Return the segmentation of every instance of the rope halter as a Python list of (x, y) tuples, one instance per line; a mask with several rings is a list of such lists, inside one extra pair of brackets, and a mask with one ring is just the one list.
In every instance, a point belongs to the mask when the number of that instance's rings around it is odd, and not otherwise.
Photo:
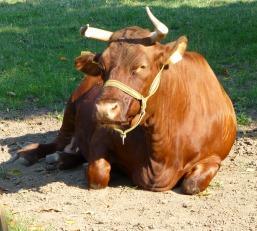
[(114, 128), (114, 130), (118, 132), (121, 136), (123, 145), (126, 137), (128, 133), (135, 129), (140, 123), (142, 120), (146, 112), (146, 108), (148, 99), (156, 92), (160, 84), (160, 81), (161, 73), (164, 67), (164, 64), (154, 79), (152, 83), (148, 92), (148, 95), (145, 97), (137, 91), (121, 82), (117, 80), (108, 80), (104, 85), (104, 87), (114, 87), (119, 89), (129, 95), (140, 101), (141, 101), (141, 108), (138, 120), (137, 121), (133, 126), (125, 130), (124, 131), (118, 128)]

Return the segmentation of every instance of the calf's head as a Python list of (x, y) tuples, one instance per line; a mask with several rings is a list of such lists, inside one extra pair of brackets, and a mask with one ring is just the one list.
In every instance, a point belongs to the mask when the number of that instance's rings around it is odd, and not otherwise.
[(137, 27), (130, 27), (114, 32), (105, 31), (87, 26), (82, 28), (81, 31), (85, 36), (109, 42), (107, 48), (100, 54), (95, 54), (87, 52), (78, 57), (75, 62), (76, 68), (90, 75), (101, 75), (103, 80), (107, 82), (103, 89), (102, 93), (98, 99), (96, 105), (96, 118), (100, 124), (111, 127), (120, 127), (130, 125), (133, 120), (140, 112), (142, 102), (134, 96), (119, 88), (106, 84), (112, 80), (117, 81), (135, 91), (144, 97), (148, 96), (150, 87), (156, 76), (163, 67), (170, 64), (175, 63), (181, 60), (187, 45), (187, 39), (183, 36), (177, 40), (164, 45), (158, 42), (168, 33), (168, 28), (152, 15), (147, 7), (147, 12), (150, 19), (153, 23), (156, 31), (152, 32), (148, 30)]

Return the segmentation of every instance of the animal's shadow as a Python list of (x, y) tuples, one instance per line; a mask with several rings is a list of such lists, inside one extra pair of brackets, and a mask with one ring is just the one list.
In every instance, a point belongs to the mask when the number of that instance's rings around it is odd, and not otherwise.
[[(85, 166), (82, 165), (76, 168), (68, 170), (59, 170), (47, 171), (46, 166), (45, 159), (41, 159), (39, 162), (31, 166), (27, 167), (23, 165), (18, 161), (8, 163), (4, 162), (0, 163), (0, 195), (4, 192), (14, 193), (23, 189), (27, 189), (40, 192), (42, 187), (43, 187), (54, 182), (62, 182), (67, 185), (81, 188), (87, 190), (87, 183), (85, 173), (86, 171)], [(50, 131), (43, 134), (41, 133), (28, 134), (14, 137), (8, 137), (0, 140), (0, 150), (10, 154), (10, 159), (14, 156), (18, 149), (29, 143), (44, 143), (51, 142), (57, 135), (57, 131)], [(122, 187), (139, 188), (131, 182), (131, 180), (123, 172), (116, 168), (112, 169), (111, 176), (111, 180), (108, 187)], [(248, 138), (257, 139), (257, 128), (253, 128), (251, 129), (238, 131), (237, 138)], [(172, 190), (174, 192), (178, 194), (183, 194), (180, 186), (182, 182), (181, 179)], [(17, 116), (20, 120), (25, 118)], [(4, 119), (10, 119), (9, 117)]]
[[(86, 170), (86, 167), (82, 165), (73, 169), (67, 170), (56, 170), (50, 171), (46, 169), (45, 159), (41, 159), (38, 163), (28, 167), (21, 164), (19, 160), (9, 163), (4, 162), (0, 163), (0, 194), (4, 192), (17, 192), (22, 189), (28, 189), (36, 191), (40, 191), (42, 186), (55, 182), (62, 182), (67, 185), (82, 188), (86, 190), (88, 188), (85, 174)], [(0, 140), (0, 144), (1, 148), (9, 153), (11, 157), (14, 156), (17, 150), (29, 142), (50, 142), (57, 135), (57, 131), (52, 132), (31, 134), (23, 135), (24, 136), (6, 138)], [(108, 187), (136, 187), (131, 181), (128, 176), (115, 167), (111, 172), (111, 179)], [(255, 128), (253, 131), (249, 131), (245, 133), (238, 131), (238, 137), (253, 137), (257, 138), (257, 133)], [(172, 191), (181, 195), (180, 181)]]
[[(75, 168), (67, 170), (55, 170), (49, 171), (46, 167), (45, 159), (42, 159), (33, 165), (29, 166), (25, 166), (18, 160), (11, 162), (6, 162), (0, 163), (0, 194), (4, 192), (7, 193), (14, 193), (20, 190), (27, 189), (40, 192), (42, 187), (48, 184), (55, 182), (62, 182), (69, 186), (73, 186), (85, 189), (86, 191), (88, 188), (85, 174), (86, 170), (86, 165), (81, 165)], [(57, 131), (53, 132), (48, 132), (43, 134), (39, 133), (33, 134), (29, 134), (17, 137), (5, 138), (0, 141), (0, 146), (7, 148), (10, 155), (10, 160), (14, 156), (16, 152), (20, 147), (25, 145), (29, 142), (49, 142), (57, 135)], [(129, 177), (119, 169), (113, 165), (111, 172), (111, 179), (108, 187), (122, 187), (139, 188), (133, 184)], [(176, 187), (172, 190), (177, 193), (181, 195), (181, 191), (178, 183)]]
[[(67, 185), (74, 186), (81, 188), (87, 189), (87, 183), (85, 175), (86, 169), (86, 165), (81, 165), (75, 168), (68, 170), (55, 170), (49, 171), (46, 167), (45, 159), (41, 159), (39, 162), (31, 166), (25, 166), (18, 160), (11, 162), (6, 162), (0, 163), (0, 191), (13, 192), (17, 192), (22, 189), (29, 189), (37, 191), (40, 191), (40, 188), (44, 186), (53, 182), (62, 182)], [(0, 146), (6, 151), (10, 154), (10, 158), (14, 156), (17, 150), (29, 142), (48, 142), (52, 140), (57, 134), (56, 130), (55, 132), (48, 132), (44, 134), (39, 133), (37, 134), (29, 134), (17, 137), (5, 138), (0, 141)], [(122, 186), (135, 187), (130, 180), (126, 175), (116, 168), (111, 171), (111, 180), (108, 187), (117, 187)]]

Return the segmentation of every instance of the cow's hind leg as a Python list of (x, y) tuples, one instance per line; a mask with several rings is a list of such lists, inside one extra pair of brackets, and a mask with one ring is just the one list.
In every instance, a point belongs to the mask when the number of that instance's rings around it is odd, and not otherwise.
[(85, 162), (85, 160), (80, 151), (79, 151), (75, 153), (57, 152), (55, 153), (47, 156), (46, 159), (46, 166), (48, 170), (52, 170), (57, 169), (57, 168), (61, 170), (70, 169), (75, 167)]
[(26, 165), (31, 165), (35, 163), (40, 159), (45, 157), (47, 155), (53, 153), (57, 151), (63, 151), (66, 146), (70, 143), (72, 142), (72, 138), (74, 133), (75, 114), (74, 105), (69, 101), (65, 110), (62, 125), (58, 134), (58, 135), (54, 141), (50, 143), (46, 144), (42, 144), (36, 143), (28, 145), (21, 149), (17, 151), (17, 158), (20, 158), (21, 162)]
[(220, 166), (221, 160), (218, 156), (211, 156), (205, 159), (204, 159), (197, 163), (185, 174), (184, 179), (182, 185), (183, 192), (190, 195), (199, 193), (206, 189), (212, 179), (216, 174)]
[(56, 151), (56, 143), (42, 144), (36, 143), (32, 143), (34, 144), (30, 144), (19, 150), (18, 150), (17, 154), (20, 159), (21, 163), (28, 166), (29, 165), (31, 165), (35, 163), (40, 159), (45, 157), (48, 154), (52, 153)]

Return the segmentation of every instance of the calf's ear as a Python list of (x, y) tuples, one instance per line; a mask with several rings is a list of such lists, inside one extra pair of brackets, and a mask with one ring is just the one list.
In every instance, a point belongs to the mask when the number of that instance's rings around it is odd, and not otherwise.
[(89, 52), (81, 52), (81, 55), (76, 58), (75, 61), (75, 65), (76, 69), (83, 72), (88, 75), (97, 76), (101, 74), (101, 67), (98, 61), (100, 54), (96, 54)]
[(174, 64), (182, 60), (184, 54), (186, 50), (188, 41), (186, 36), (180, 36), (176, 41), (163, 45), (161, 45), (161, 49), (160, 47), (161, 52), (159, 55), (160, 60), (163, 65), (170, 64)]

